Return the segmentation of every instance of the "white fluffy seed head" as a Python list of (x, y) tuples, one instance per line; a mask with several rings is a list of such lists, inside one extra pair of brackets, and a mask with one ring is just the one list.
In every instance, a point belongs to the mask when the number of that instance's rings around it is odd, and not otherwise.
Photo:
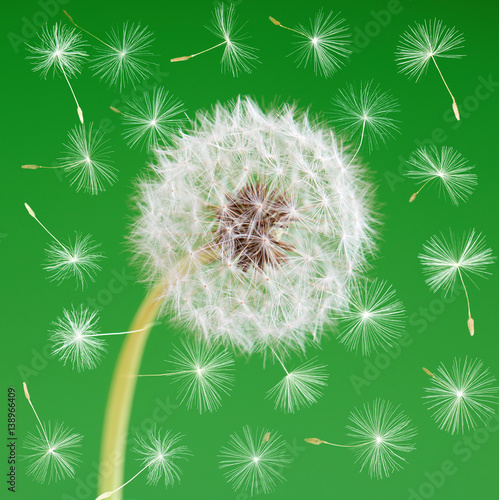
[[(176, 138), (171, 147), (156, 151), (156, 160), (150, 176), (141, 180), (137, 199), (139, 216), (133, 228), (132, 241), (150, 280), (167, 279), (164, 304), (190, 326), (209, 338), (218, 338), (246, 352), (267, 344), (302, 349), (309, 339), (317, 340), (324, 324), (330, 321), (332, 311), (344, 306), (353, 282), (366, 265), (366, 256), (373, 250), (376, 218), (371, 209), (372, 186), (366, 182), (363, 169), (356, 164), (347, 165), (343, 151), (332, 132), (314, 123), (309, 116), (288, 105), (264, 113), (252, 100), (242, 98), (228, 105), (217, 104), (212, 111), (199, 113), (191, 131)], [(200, 262), (199, 255), (209, 253), (209, 262)]]

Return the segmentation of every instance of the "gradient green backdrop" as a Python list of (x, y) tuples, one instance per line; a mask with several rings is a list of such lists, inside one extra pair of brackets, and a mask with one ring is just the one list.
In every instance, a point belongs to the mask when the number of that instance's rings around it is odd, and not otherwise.
[[(290, 416), (274, 410), (264, 393), (283, 376), (278, 366), (262, 369), (262, 359), (237, 359), (237, 381), (232, 395), (218, 412), (201, 416), (175, 404), (175, 388), (161, 379), (139, 381), (131, 421), (132, 428), (146, 430), (155, 416), (161, 426), (183, 433), (193, 455), (183, 468), (182, 482), (171, 489), (147, 486), (143, 476), (126, 488), (124, 499), (245, 499), (247, 495), (234, 493), (218, 468), (217, 453), (233, 431), (240, 431), (243, 425), (279, 430), (293, 447), (294, 461), (271, 497), (276, 499), (325, 498), (354, 499), (489, 499), (498, 497), (497, 469), (499, 462), (499, 420), (461, 437), (439, 431), (422, 401), (427, 378), (420, 367), (435, 369), (441, 361), (449, 365), (454, 357), (479, 357), (498, 376), (497, 284), (496, 265), (489, 280), (479, 279), (470, 292), (477, 327), (474, 339), (467, 333), (465, 300), (462, 292), (451, 301), (431, 292), (425, 284), (417, 257), (425, 240), (439, 230), (462, 232), (471, 228), (484, 232), (495, 254), (499, 253), (497, 133), (499, 69), (497, 63), (497, 8), (495, 2), (365, 0), (346, 2), (240, 0), (235, 2), (240, 20), (245, 20), (262, 62), (253, 74), (235, 78), (220, 73), (219, 52), (173, 66), (168, 59), (213, 45), (213, 37), (205, 28), (214, 5), (208, 1), (169, 2), (146, 0), (135, 2), (84, 0), (46, 1), (50, 15), (43, 14), (42, 2), (8, 0), (2, 4), (2, 91), (1, 220), (3, 400), (2, 435), (6, 435), (7, 387), (17, 389), (17, 432), (20, 442), (36, 423), (22, 393), (22, 380), (26, 381), (43, 420), (62, 420), (84, 435), (83, 461), (74, 480), (39, 486), (24, 474), (25, 463), (18, 462), (16, 499), (94, 499), (102, 420), (112, 372), (123, 338), (109, 338), (109, 354), (97, 369), (79, 374), (50, 356), (47, 341), (49, 325), (69, 304), (96, 302), (100, 309), (102, 331), (119, 331), (127, 328), (145, 292), (124, 244), (131, 213), (132, 181), (150, 160), (145, 152), (128, 150), (121, 136), (122, 126), (118, 116), (109, 111), (109, 105), (123, 103), (133, 90), (110, 90), (86, 70), (74, 83), (87, 120), (108, 130), (120, 181), (99, 197), (78, 193), (52, 171), (22, 171), (24, 163), (53, 164), (70, 129), (77, 122), (72, 99), (62, 78), (43, 80), (31, 71), (23, 41), (33, 41), (32, 24), (40, 26), (44, 20), (65, 22), (63, 7), (83, 26), (98, 34), (123, 21), (141, 21), (155, 32), (158, 73), (147, 84), (160, 84), (184, 101), (190, 113), (246, 93), (261, 102), (294, 100), (320, 114), (329, 111), (331, 98), (344, 84), (373, 78), (396, 95), (401, 102), (401, 134), (384, 149), (363, 156), (375, 178), (384, 223), (379, 254), (370, 273), (392, 282), (408, 311), (407, 337), (390, 354), (365, 358), (346, 351), (331, 335), (323, 339), (319, 360), (329, 366), (330, 383), (319, 404)], [(358, 467), (350, 450), (304, 445), (303, 438), (314, 436), (340, 443), (347, 441), (345, 428), (350, 410), (379, 396), (402, 406), (418, 428), (417, 449), (408, 455), (408, 464), (389, 479), (373, 480)], [(414, 21), (435, 17), (465, 33), (464, 59), (443, 61), (441, 67), (460, 105), (462, 120), (457, 124), (452, 117), (449, 96), (433, 67), (417, 84), (398, 74), (393, 54), (400, 34)], [(307, 22), (319, 8), (340, 10), (354, 32), (355, 49), (346, 66), (331, 79), (316, 77), (311, 69), (296, 68), (291, 53), (293, 36), (268, 22), (269, 14), (291, 26)], [(405, 158), (421, 143), (454, 146), (476, 166), (479, 184), (471, 199), (457, 208), (428, 189), (414, 204), (407, 203), (415, 184), (399, 175)], [(101, 242), (107, 258), (96, 282), (81, 292), (70, 281), (56, 287), (41, 267), (48, 238), (27, 214), (22, 204), (28, 201), (48, 227), (63, 238), (77, 229)], [(167, 323), (155, 328), (144, 355), (143, 372), (163, 371), (164, 361), (181, 332)], [(125, 476), (130, 477), (138, 468), (130, 445)], [(7, 471), (7, 450), (4, 446), (2, 478)], [(2, 479), (2, 499), (7, 489)]]

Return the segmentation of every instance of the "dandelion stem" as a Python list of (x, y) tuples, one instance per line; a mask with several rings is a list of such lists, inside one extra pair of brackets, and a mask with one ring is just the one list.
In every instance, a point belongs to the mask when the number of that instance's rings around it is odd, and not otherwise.
[(60, 64), (60, 68), (65, 78), (73, 96), (76, 104), (77, 106), (77, 112), (81, 123), (83, 124), (84, 122), (83, 117), (83, 113), (73, 89), (71, 84), (67, 76), (63, 66), (64, 65)]
[(347, 445), (332, 443), (316, 438), (306, 438), (305, 441), (311, 444), (317, 445), (324, 444), (337, 447), (350, 448), (359, 447), (369, 445), (377, 441), (375, 440), (371, 441), (354, 445)]
[(361, 136), (360, 142), (358, 147), (355, 153), (349, 162), (346, 168), (348, 168), (352, 163), (356, 157), (359, 152), (363, 142), (365, 131), (365, 130), (367, 119), (364, 119), (363, 122)]
[(286, 373), (287, 376), (289, 376), (289, 373), (285, 366), (283, 362), (274, 349), (269, 344), (269, 347), (273, 353), (276, 358), (279, 362)]
[[(130, 330), (138, 332), (127, 335), (115, 367), (109, 392), (104, 421), (101, 446), (99, 482), (98, 488), (102, 493), (112, 491), (123, 482), (126, 448), (126, 441), (137, 376), (146, 343), (161, 304), (161, 299), (169, 289), (169, 283), (174, 281), (174, 277), (178, 278), (189, 274), (192, 263), (192, 257), (181, 261), (172, 271), (172, 275), (167, 277), (153, 288), (144, 299), (133, 320)], [(212, 260), (214, 256), (209, 248), (201, 248), (197, 253), (196, 264), (200, 265)], [(114, 495), (114, 500), (121, 500), (121, 494)]]
[(306, 38), (310, 38), (310, 37), (303, 33), (297, 30), (283, 25), (273, 17), (269, 16), (269, 20), (275, 25), (293, 32), (298, 34)]
[(212, 50), (225, 44), (229, 43), (228, 39), (222, 42), (202, 51), (188, 56), (183, 56), (174, 58), (169, 61), (171, 62), (178, 62), (185, 61), (192, 58)]
[(65, 245), (64, 245), (46, 228), (36, 216), (36, 215), (29, 205), (25, 202), (25, 206), (28, 212), (38, 223), (64, 250), (68, 251)]
[(94, 333), (90, 336), (94, 337), (101, 336), (122, 335), (125, 335), (130, 333), (134, 333), (143, 331), (149, 328), (153, 325), (146, 325), (145, 327), (137, 330), (133, 330), (121, 332), (103, 333)]
[(465, 285), (461, 271), (461, 270), (458, 266), (458, 273), (466, 295), (468, 310), (468, 328), (471, 336), (475, 335), (474, 334), (474, 321), (471, 315), (470, 301), (466, 285)]
[(66, 167), (62, 165), (60, 166), (49, 166), (51, 167), (37, 165), (31, 164), (21, 165), (22, 170), (23, 169), (33, 169), (31, 170), (38, 169), (53, 169), (64, 168)]
[(427, 180), (414, 194), (410, 197), (409, 202), (413, 202), (422, 189), (431, 181), (436, 179), (436, 177), (432, 177), (432, 178)]
[(32, 409), (39, 424), (41, 430), (43, 434), (49, 449), (51, 448), (51, 446), (43, 424), (42, 423), (35, 409), (28, 392), (26, 383), (24, 381), (23, 384), (25, 395)]
[(430, 376), (434, 379), (440, 384), (448, 389), (449, 391), (454, 392), (454, 389), (444, 381), (440, 378), (435, 375), (429, 370), (424, 367), (422, 368), (425, 373)]
[(70, 15), (64, 10), (63, 11), (63, 12), (73, 25), (87, 34), (106, 46), (112, 50), (113, 50), (118, 53), (120, 53), (120, 51), (114, 47), (113, 47), (88, 31), (77, 24), (74, 21)]
[(96, 500), (102, 500), (111, 496), (115, 493), (123, 488), (136, 478), (138, 476), (151, 465), (162, 457), (159, 457), (145, 465), (143, 468), (127, 481), (112, 491), (109, 491), (102, 494), (98, 496)]
[(460, 120), (460, 116), (457, 104), (455, 99), (445, 79), (444, 78), (442, 73), (434, 57), (432, 55), (432, 59), (444, 83), (451, 97), (453, 102), (452, 106), (455, 116), (458, 121)]

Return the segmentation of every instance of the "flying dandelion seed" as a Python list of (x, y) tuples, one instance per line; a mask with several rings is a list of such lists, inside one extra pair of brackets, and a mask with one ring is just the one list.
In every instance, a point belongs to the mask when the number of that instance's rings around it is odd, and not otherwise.
[(408, 453), (416, 449), (411, 441), (416, 435), (416, 431), (408, 417), (389, 402), (377, 399), (370, 405), (364, 405), (362, 410), (355, 409), (349, 417), (352, 424), (346, 427), (352, 432), (348, 435), (354, 439), (354, 443), (347, 445), (332, 443), (316, 438), (308, 438), (304, 440), (310, 444), (317, 445), (325, 444), (336, 447), (351, 448), (356, 454), (356, 461), (361, 462), (361, 471), (367, 468), (370, 476), (379, 479), (390, 476), (394, 471), (402, 469), (401, 462), (406, 462), (401, 454)]
[(468, 291), (462, 274), (471, 280), (471, 275), (484, 277), (487, 273), (486, 266), (493, 263), (495, 259), (492, 255), (492, 249), (486, 248), (485, 239), (481, 234), (475, 235), (475, 230), (473, 229), (459, 241), (450, 231), (450, 239), (446, 240), (443, 236), (434, 235), (423, 247), (423, 253), (419, 255), (423, 268), (424, 273), (428, 276), (426, 282), (434, 293), (442, 288), (446, 294), (452, 294), (458, 277), (464, 289), (468, 307), (468, 327), (470, 334), (474, 336), (474, 321), (471, 315), (470, 301)]
[(457, 206), (460, 201), (466, 201), (472, 192), (477, 183), (476, 178), (476, 174), (470, 172), (474, 167), (469, 165), (467, 160), (461, 154), (450, 147), (443, 146), (440, 151), (434, 146), (420, 148), (413, 153), (407, 162), (412, 168), (406, 172), (407, 177), (417, 180), (422, 186), (413, 194), (409, 200), (410, 202), (414, 201), (423, 188), (434, 180), (438, 183), (441, 190), (448, 194), (452, 202)]
[(482, 361), (465, 359), (464, 362), (455, 358), (450, 372), (442, 363), (438, 368), (437, 376), (425, 368), (422, 369), (431, 377), (431, 386), (425, 389), (428, 394), (425, 398), (430, 410), (433, 410), (433, 416), (440, 429), (452, 433), (474, 430), (479, 422), (484, 422), (495, 413), (490, 405), (498, 403), (496, 394), (499, 390), (495, 384), (496, 380), (489, 372), (488, 368), (484, 369)]
[(56, 424), (53, 428), (49, 423), (47, 426), (42, 423), (35, 409), (30, 397), (26, 384), (23, 382), (24, 393), (34, 413), (38, 423), (37, 430), (37, 434), (28, 433), (24, 447), (29, 450), (30, 454), (25, 457), (31, 462), (27, 468), (27, 474), (33, 476), (36, 481), (42, 483), (48, 478), (48, 482), (61, 480), (67, 477), (73, 478), (75, 474), (75, 468), (80, 461), (79, 456), (82, 454), (77, 450), (81, 446), (82, 436), (63, 426), (63, 424)]
[(350, 85), (344, 89), (340, 89), (338, 95), (332, 99), (334, 122), (348, 134), (352, 137), (360, 135), (359, 144), (349, 163), (350, 164), (354, 161), (365, 140), (368, 144), (369, 152), (379, 146), (380, 142), (384, 144), (390, 138), (399, 131), (398, 122), (393, 118), (393, 114), (400, 111), (397, 99), (387, 92), (382, 92), (378, 86), (374, 86), (373, 81), (360, 84), (359, 88)]
[(150, 377), (169, 376), (179, 384), (179, 398), (182, 404), (185, 400), (189, 409), (194, 406), (198, 408), (199, 413), (216, 411), (221, 405), (221, 394), (230, 394), (234, 381), (234, 360), (229, 352), (214, 345), (200, 342), (192, 343), (183, 342), (182, 349), (175, 348), (171, 360), (173, 367), (172, 371), (164, 374), (138, 375), (142, 377)]
[(376, 353), (379, 346), (386, 350), (400, 336), (404, 329), (406, 314), (402, 302), (397, 299), (395, 290), (383, 281), (375, 280), (371, 282), (360, 284), (353, 290), (348, 308), (341, 316), (338, 338), (350, 351), (362, 349), (362, 355), (370, 355), (373, 349)]
[(154, 40), (153, 34), (146, 28), (141, 27), (140, 24), (132, 24), (124, 23), (120, 29), (114, 29), (106, 35), (104, 40), (97, 37), (77, 24), (67, 12), (63, 11), (73, 25), (98, 41), (102, 44), (97, 47), (98, 53), (94, 60), (92, 67), (96, 75), (111, 86), (118, 86), (120, 91), (130, 82), (133, 86), (152, 74), (149, 57), (153, 55), (150, 51), (150, 47)]
[(113, 107), (111, 109), (124, 117), (124, 121), (125, 129), (124, 136), (130, 147), (134, 147), (140, 144), (144, 144), (150, 149), (164, 145), (171, 140), (174, 135), (178, 134), (181, 127), (185, 122), (185, 109), (183, 103), (178, 99), (170, 95), (162, 88), (155, 88), (152, 93), (146, 92), (140, 97), (126, 105), (123, 112)]
[[(154, 177), (141, 183), (139, 201), (141, 215), (134, 228), (133, 238), (152, 279), (168, 277), (173, 286), (164, 287), (164, 306), (176, 312), (179, 319), (210, 339), (217, 339), (249, 352), (260, 346), (280, 344), (292, 349), (303, 349), (309, 334), (317, 340), (330, 310), (343, 307), (351, 287), (352, 274), (363, 268), (366, 253), (373, 247), (373, 218), (361, 168), (352, 166), (346, 170), (332, 133), (316, 130), (307, 117), (297, 118), (294, 108), (286, 106), (265, 116), (251, 100), (241, 100), (230, 106), (217, 106), (214, 116), (199, 114), (195, 133), (176, 138), (173, 146), (157, 153), (158, 165), (154, 167)], [(345, 244), (344, 232), (349, 233), (349, 245)]]
[(280, 471), (290, 464), (291, 460), (286, 449), (286, 442), (277, 434), (264, 431), (253, 433), (248, 426), (244, 426), (242, 436), (235, 433), (231, 435), (227, 446), (223, 447), (220, 452), (220, 468), (225, 469), (224, 473), (228, 483), (232, 485), (235, 491), (242, 490), (252, 496), (273, 491), (278, 481), (282, 482), (284, 478)]
[(98, 311), (92, 311), (82, 305), (78, 308), (73, 307), (63, 310), (63, 317), (59, 317), (53, 322), (54, 328), (51, 332), (50, 340), (52, 344), (52, 354), (65, 364), (69, 361), (73, 368), (79, 371), (95, 368), (100, 361), (105, 350), (105, 343), (102, 337), (116, 335), (124, 335), (137, 332), (141, 330), (107, 333), (100, 333), (96, 325), (98, 320)]
[(23, 169), (35, 170), (40, 169), (63, 169), (70, 178), (70, 185), (76, 184), (76, 192), (83, 190), (93, 195), (105, 191), (104, 183), (113, 184), (116, 180), (116, 170), (110, 163), (109, 156), (111, 151), (101, 130), (93, 131), (91, 123), (87, 131), (84, 125), (77, 126), (69, 132), (68, 141), (65, 145), (65, 157), (58, 159), (62, 164), (49, 167), (31, 164), (22, 165)]
[(316, 403), (318, 399), (322, 396), (322, 389), (327, 385), (328, 375), (325, 365), (320, 365), (313, 359), (306, 362), (292, 371), (288, 371), (279, 357), (278, 359), (286, 373), (285, 377), (267, 393), (267, 398), (274, 400), (274, 407), (279, 408), (288, 413), (293, 413), (304, 406), (309, 406)]
[(321, 9), (316, 15), (314, 20), (310, 19), (310, 27), (300, 25), (296, 28), (290, 28), (283, 25), (273, 17), (269, 17), (270, 21), (275, 25), (288, 30), (299, 36), (300, 41), (296, 43), (297, 47), (290, 55), (296, 54), (296, 62), (299, 68), (302, 64), (306, 68), (309, 64), (313, 64), (315, 74), (318, 74), (327, 78), (333, 75), (345, 63), (345, 59), (351, 54), (350, 46), (351, 42), (351, 36), (348, 25), (346, 25), (345, 19), (339, 18), (339, 14), (334, 15), (331, 11), (326, 17)]
[(76, 104), (79, 120), (83, 124), (83, 113), (70, 82), (70, 78), (75, 76), (81, 72), (81, 68), (88, 54), (83, 50), (86, 45), (81, 39), (81, 35), (74, 30), (58, 23), (51, 28), (46, 24), (42, 29), (41, 34), (38, 34), (39, 41), (39, 45), (27, 45), (28, 50), (34, 55), (27, 57), (34, 62), (34, 71), (40, 71), (43, 78), (46, 78), (48, 73), (52, 70), (53, 74), (62, 73), (70, 89)]
[(106, 492), (98, 496), (96, 500), (102, 500), (109, 497), (126, 486), (142, 473), (147, 470), (147, 484), (155, 485), (163, 478), (166, 487), (171, 486), (180, 481), (181, 470), (178, 464), (178, 460), (186, 460), (190, 453), (186, 446), (177, 446), (183, 436), (179, 434), (174, 434), (170, 431), (167, 431), (163, 434), (161, 429), (152, 428), (147, 434), (147, 439), (137, 434), (136, 439), (136, 445), (134, 451), (140, 455), (142, 468), (133, 477), (117, 488), (112, 491)]
[(396, 60), (399, 66), (401, 73), (407, 74), (409, 78), (415, 78), (416, 82), (426, 71), (430, 60), (433, 61), (444, 84), (452, 99), (452, 108), (457, 120), (461, 119), (456, 101), (436, 61), (436, 57), (449, 58), (459, 58), (463, 57), (462, 55), (450, 54), (451, 51), (462, 48), (464, 40), (463, 36), (457, 31), (455, 27), (449, 29), (440, 21), (436, 20), (430, 21), (424, 21), (423, 24), (415, 23), (415, 27), (409, 27), (409, 31), (405, 32), (402, 36), (396, 54)]
[(215, 9), (212, 24), (208, 29), (218, 38), (223, 41), (209, 48), (195, 54), (173, 58), (170, 62), (178, 62), (185, 61), (220, 47), (224, 46), (224, 51), (221, 60), (222, 72), (230, 72), (236, 78), (242, 70), (243, 71), (250, 74), (255, 67), (255, 63), (257, 60), (256, 49), (242, 42), (249, 37), (242, 33), (240, 27), (237, 27), (237, 20), (233, 3), (228, 8), (221, 2)]
[(74, 243), (63, 244), (43, 225), (29, 205), (25, 203), (25, 207), (29, 213), (54, 241), (47, 249), (47, 262), (44, 268), (51, 274), (51, 279), (60, 283), (66, 279), (72, 277), (76, 279), (77, 284), (84, 288), (87, 278), (94, 282), (96, 273), (101, 269), (99, 262), (104, 256), (96, 251), (99, 246), (90, 239), (90, 235), (83, 237), (76, 234)]

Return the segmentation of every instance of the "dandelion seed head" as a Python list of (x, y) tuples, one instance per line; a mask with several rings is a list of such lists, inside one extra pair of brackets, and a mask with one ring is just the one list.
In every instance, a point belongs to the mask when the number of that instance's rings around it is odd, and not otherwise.
[(47, 74), (52, 70), (53, 74), (64, 74), (69, 78), (75, 76), (80, 73), (85, 60), (88, 55), (84, 50), (86, 43), (83, 42), (81, 34), (72, 28), (60, 23), (56, 23), (51, 27), (45, 25), (42, 29), (41, 33), (37, 34), (39, 41), (38, 45), (27, 45), (28, 51), (33, 55), (27, 56), (34, 64), (33, 71), (39, 71), (42, 77), (46, 78)]
[(244, 41), (249, 38), (246, 34), (242, 32), (242, 27), (237, 26), (238, 19), (235, 14), (234, 4), (231, 4), (227, 7), (224, 3), (220, 3), (215, 8), (211, 26), (208, 28), (211, 32), (222, 40), (226, 42), (221, 60), (221, 67), (223, 72), (230, 72), (235, 78), (239, 75), (241, 71), (248, 73), (252, 72), (258, 59), (256, 55), (256, 49), (246, 44)]
[(166, 487), (171, 486), (180, 481), (181, 470), (178, 462), (182, 460), (186, 460), (190, 453), (187, 447), (178, 445), (183, 436), (179, 434), (174, 434), (170, 431), (163, 431), (154, 427), (147, 432), (145, 437), (138, 434), (135, 439), (135, 446), (134, 451), (139, 454), (143, 467), (148, 466), (147, 480), (148, 484), (156, 485), (162, 477)]
[(351, 424), (346, 427), (350, 431), (349, 436), (353, 438), (352, 446), (356, 455), (356, 460), (361, 463), (361, 471), (367, 469), (370, 476), (379, 479), (390, 476), (394, 472), (401, 469), (405, 460), (404, 455), (414, 450), (415, 446), (412, 441), (416, 435), (416, 431), (408, 417), (398, 407), (394, 407), (392, 403), (379, 399), (370, 404), (365, 404), (362, 409), (355, 409), (350, 415)]
[(74, 278), (79, 286), (83, 289), (88, 279), (94, 281), (96, 273), (101, 269), (99, 262), (105, 257), (96, 251), (100, 245), (91, 240), (91, 235), (82, 236), (76, 233), (73, 241), (64, 246), (56, 242), (50, 244), (46, 251), (46, 263), (44, 267), (50, 274), (52, 280), (60, 283), (69, 278)]
[(65, 146), (64, 156), (59, 159), (66, 174), (70, 179), (71, 185), (75, 184), (77, 192), (82, 190), (93, 195), (95, 195), (105, 190), (105, 184), (113, 185), (117, 178), (116, 169), (111, 165), (110, 156), (111, 151), (103, 134), (100, 130), (93, 130), (93, 125), (91, 124), (87, 127), (83, 124), (77, 126), (71, 130), (68, 136), (68, 141)]
[(393, 115), (400, 111), (398, 101), (388, 92), (383, 91), (372, 81), (363, 82), (357, 87), (350, 83), (345, 89), (340, 89), (337, 96), (332, 99), (332, 115), (335, 124), (350, 136), (358, 139), (363, 135), (368, 144), (369, 150), (373, 150), (381, 144), (385, 144), (388, 139), (393, 137), (399, 130), (398, 122)]
[(297, 48), (290, 54), (295, 56), (298, 67), (303, 66), (313, 65), (315, 74), (328, 78), (332, 76), (336, 71), (344, 65), (345, 61), (351, 53), (350, 47), (351, 43), (351, 35), (349, 32), (349, 28), (344, 19), (340, 18), (339, 15), (332, 12), (326, 15), (321, 9), (316, 15), (314, 19), (310, 19), (310, 26), (300, 25), (295, 29), (295, 33), (299, 40), (295, 44)]
[(122, 27), (111, 30), (104, 39), (105, 44), (99, 44), (95, 49), (99, 52), (93, 61), (92, 68), (96, 75), (111, 86), (117, 86), (120, 91), (128, 84), (136, 85), (152, 74), (152, 68), (150, 47), (154, 40), (154, 35), (147, 28), (137, 24), (124, 23)]
[(58, 481), (68, 477), (73, 478), (75, 474), (75, 467), (80, 461), (80, 451), (82, 436), (65, 427), (63, 423), (52, 426), (49, 422), (48, 426), (43, 425), (43, 428), (37, 425), (37, 434), (28, 433), (23, 447), (29, 452), (24, 458), (29, 462), (26, 472), (35, 479), (39, 483)]
[(419, 256), (427, 282), (433, 292), (443, 289), (445, 293), (453, 293), (456, 281), (460, 274), (464, 276), (479, 276), (483, 277), (488, 274), (487, 266), (493, 263), (495, 259), (490, 248), (486, 247), (485, 238), (480, 234), (476, 234), (474, 228), (461, 238), (457, 237), (450, 231), (448, 239), (442, 235), (435, 235), (423, 245), (423, 251)]
[(274, 490), (276, 483), (284, 480), (281, 471), (292, 462), (286, 449), (286, 442), (277, 434), (273, 432), (269, 433), (264, 431), (252, 432), (249, 427), (245, 426), (241, 435), (235, 433), (231, 435), (228, 444), (222, 448), (219, 454), (220, 460), (219, 467), (223, 470), (228, 483), (232, 485), (235, 491), (241, 490), (251, 495), (263, 493), (269, 493)]
[[(356, 274), (362, 274), (367, 258), (374, 249), (376, 218), (372, 210), (371, 189), (364, 179), (363, 168), (357, 165), (343, 169), (342, 151), (331, 131), (319, 128), (307, 114), (300, 114), (290, 105), (264, 113), (250, 99), (240, 99), (229, 105), (217, 104), (212, 112), (199, 113), (191, 131), (174, 138), (172, 146), (157, 150), (151, 176), (140, 182), (138, 199), (139, 217), (133, 228), (132, 239), (149, 277), (154, 280), (167, 277), (172, 286), (165, 292), (164, 306), (175, 313), (180, 320), (209, 339), (218, 340), (247, 352), (272, 343), (282, 344), (292, 349), (303, 349), (308, 341), (319, 339), (324, 324), (331, 322), (329, 313), (346, 303)], [(269, 150), (283, 174), (276, 179), (268, 161)], [(188, 273), (177, 272), (179, 262), (186, 262)], [(202, 252), (209, 253), (209, 262), (199, 263)]]
[(410, 178), (415, 179), (417, 183), (422, 185), (436, 179), (439, 185), (439, 190), (449, 196), (453, 204), (457, 206), (460, 201), (466, 201), (473, 191), (477, 183), (477, 176), (473, 171), (474, 167), (457, 151), (450, 147), (444, 146), (440, 149), (435, 146), (426, 146), (415, 151), (408, 160), (409, 168), (405, 175)]
[(483, 362), (477, 359), (467, 359), (463, 360), (455, 358), (449, 371), (442, 363), (434, 376), (430, 378), (430, 386), (425, 388), (427, 394), (424, 398), (425, 402), (433, 413), (433, 417), (441, 430), (452, 433), (462, 433), (475, 429), (478, 424), (485, 421), (494, 414), (493, 406), (499, 402), (497, 394), (499, 390), (495, 377), (491, 375), (489, 369), (483, 367)]
[(97, 319), (97, 311), (93, 311), (83, 306), (76, 308), (71, 305), (71, 309), (63, 309), (63, 316), (56, 319), (53, 324), (53, 329), (51, 332), (50, 340), (52, 344), (52, 354), (65, 364), (69, 361), (74, 369), (81, 371), (87, 369), (92, 369), (96, 367), (105, 351), (105, 342), (99, 337), (95, 335), (98, 331), (96, 327)]
[(459, 58), (464, 57), (450, 52), (462, 48), (464, 40), (463, 36), (457, 31), (455, 27), (448, 28), (440, 21), (435, 19), (430, 21), (426, 20), (421, 23), (417, 23), (407, 31), (402, 34), (396, 54), (396, 59), (400, 72), (406, 74), (411, 78), (419, 79), (426, 71), (429, 61), (436, 57), (449, 58)]

